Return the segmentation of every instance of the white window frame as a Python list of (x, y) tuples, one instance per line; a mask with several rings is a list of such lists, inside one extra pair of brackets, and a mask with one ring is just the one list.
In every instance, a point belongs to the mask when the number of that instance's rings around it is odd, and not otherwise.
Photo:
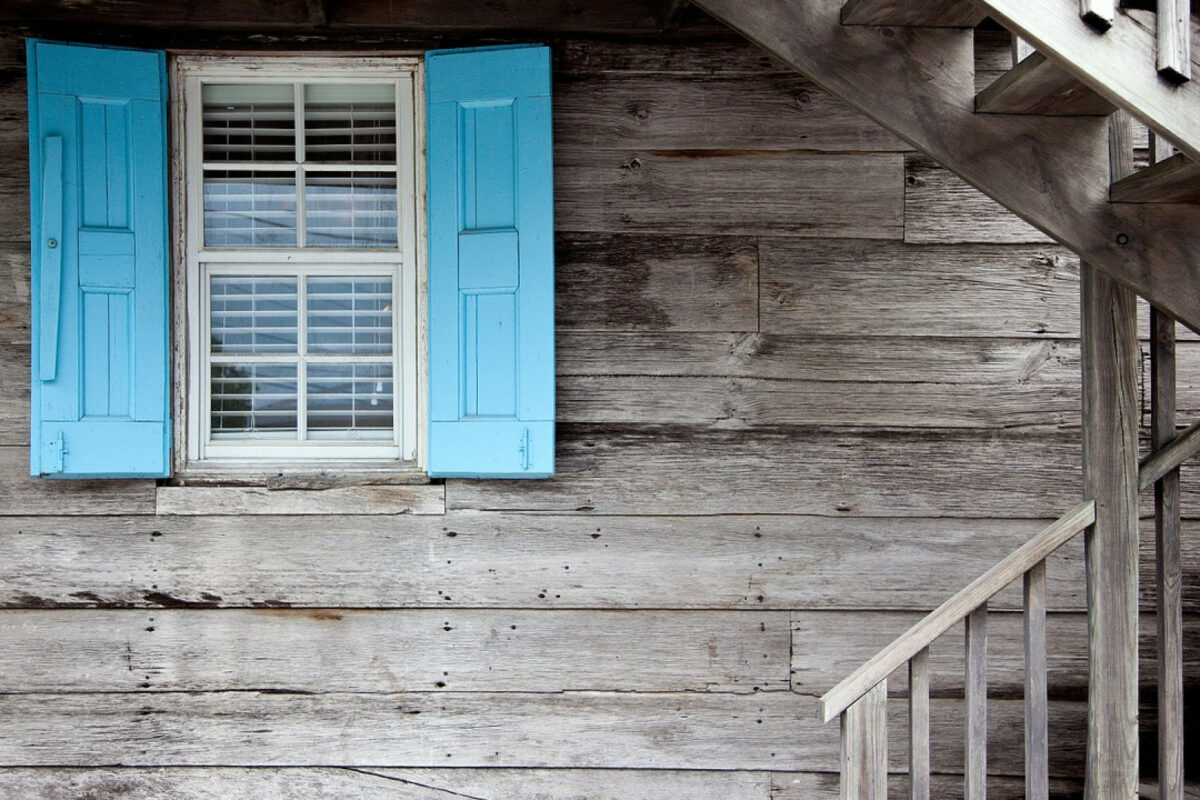
[[(301, 470), (407, 468), (420, 471), (424, 463), (425, 373), (425, 268), (424, 237), (419, 235), (424, 220), (423, 165), (423, 63), (420, 58), (334, 55), (222, 56), (206, 55), (176, 55), (173, 72), (173, 174), (177, 252), (175, 363), (179, 382), (175, 410), (177, 452), (182, 470), (255, 468)], [(398, 250), (343, 250), (328, 248), (280, 248), (236, 249), (203, 246), (203, 178), (200, 88), (203, 83), (391, 83), (396, 85)], [(304, 274), (394, 275), (394, 440), (389, 442), (247, 440), (234, 443), (210, 439), (208, 393), (210, 389), (207, 330), (209, 276), (234, 273), (261, 275)], [(303, 325), (304, 308), (300, 306), (298, 323)], [(348, 171), (340, 165), (327, 168), (331, 171)]]

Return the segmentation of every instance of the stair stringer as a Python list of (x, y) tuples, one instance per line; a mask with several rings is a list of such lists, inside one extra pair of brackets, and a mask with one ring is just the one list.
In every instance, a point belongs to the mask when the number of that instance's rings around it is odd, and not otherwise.
[(975, 114), (974, 46), (972, 30), (846, 26), (840, 23), (841, 0), (697, 0), (697, 5), (830, 92), (838, 96), (1080, 256), (1195, 330), (1200, 330), (1200, 207), (1177, 204), (1141, 205), (1109, 202), (1108, 123), (1102, 118)]

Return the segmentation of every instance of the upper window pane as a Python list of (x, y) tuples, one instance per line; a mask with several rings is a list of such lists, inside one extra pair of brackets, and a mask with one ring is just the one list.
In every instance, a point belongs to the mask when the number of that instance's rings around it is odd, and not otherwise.
[(203, 157), (206, 162), (288, 162), (295, 161), (295, 109), (294, 86), (286, 84), (204, 84), (202, 91)]
[(391, 84), (340, 85), (316, 84), (304, 86), (305, 112), (305, 156), (309, 162), (389, 165), (396, 162), (396, 132), (395, 87)]

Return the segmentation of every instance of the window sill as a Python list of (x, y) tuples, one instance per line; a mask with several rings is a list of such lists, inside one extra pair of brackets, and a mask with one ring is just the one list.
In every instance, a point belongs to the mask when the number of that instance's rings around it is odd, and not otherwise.
[(426, 472), (413, 462), (396, 462), (386, 465), (379, 462), (345, 461), (330, 462), (319, 465), (308, 463), (256, 463), (221, 461), (190, 462), (164, 483), (169, 486), (247, 486), (271, 489), (324, 489), (361, 486), (423, 485), (431, 482)]

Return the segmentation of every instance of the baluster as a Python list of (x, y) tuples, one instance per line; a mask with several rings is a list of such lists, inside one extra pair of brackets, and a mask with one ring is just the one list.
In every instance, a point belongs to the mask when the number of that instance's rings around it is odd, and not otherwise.
[(1024, 575), (1024, 694), (1026, 800), (1047, 800), (1049, 792), (1048, 761), (1047, 667), (1046, 644), (1046, 563), (1042, 560)]
[[(1158, 669), (1159, 800), (1180, 800), (1183, 790), (1183, 704), (1179, 473), (1177, 468), (1163, 476), (1155, 485), (1155, 517), (1156, 553)], [(1151, 436), (1153, 449), (1161, 448), (1174, 439), (1176, 402), (1175, 319), (1153, 307), (1151, 311)]]
[(930, 800), (930, 703), (929, 699), (930, 685), (929, 648), (924, 648), (909, 661), (909, 714), (910, 722), (909, 755), (910, 793), (911, 800)]
[(1191, 31), (1190, 0), (1158, 0), (1156, 28), (1157, 38), (1157, 70), (1171, 80), (1183, 82), (1190, 80), (1190, 68), (1191, 62), (1190, 43)]
[(841, 800), (887, 800), (887, 724), (886, 715), (887, 693), (886, 680), (882, 680), (842, 713), (841, 745), (842, 765), (842, 777)]
[(966, 620), (966, 670), (965, 693), (966, 715), (966, 757), (964, 781), (964, 800), (986, 800), (987, 746), (987, 603), (985, 603), (969, 614)]

